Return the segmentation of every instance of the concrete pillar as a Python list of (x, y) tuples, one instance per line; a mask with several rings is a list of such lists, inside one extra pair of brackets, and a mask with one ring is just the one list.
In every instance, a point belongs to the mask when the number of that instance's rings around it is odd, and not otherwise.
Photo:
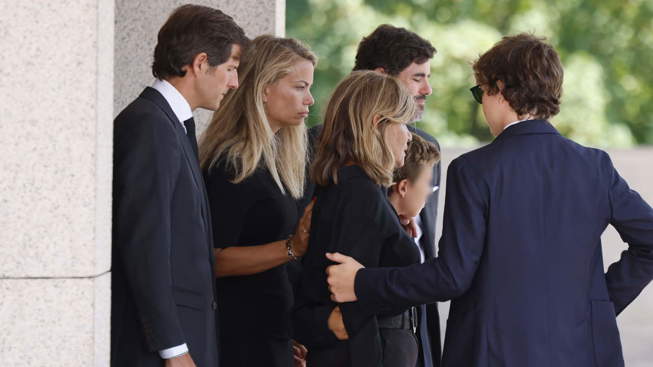
[(66, 0), (51, 2), (28, 0), (17, 2), (0, 2), (0, 166), (0, 362), (4, 366), (81, 366), (106, 365), (109, 357), (111, 192), (114, 26), (114, 3), (106, 0)]

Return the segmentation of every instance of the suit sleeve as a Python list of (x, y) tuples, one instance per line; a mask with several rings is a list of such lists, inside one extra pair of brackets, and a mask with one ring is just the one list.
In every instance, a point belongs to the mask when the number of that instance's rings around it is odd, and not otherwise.
[(171, 205), (176, 179), (179, 173), (181, 156), (179, 143), (173, 127), (167, 124), (162, 124), (153, 116), (142, 116), (129, 120), (116, 123), (114, 167), (115, 243), (119, 250), (118, 260), (125, 269), (126, 278), (137, 307), (147, 344), (152, 352), (183, 344), (186, 341), (181, 328), (176, 305), (173, 298), (170, 254), (171, 250)]
[(622, 252), (620, 260), (610, 265), (606, 275), (606, 280), (610, 297), (615, 306), (617, 315), (624, 310), (653, 278), (653, 210), (635, 191), (631, 190), (625, 180), (621, 177), (613, 166), (609, 157), (605, 154), (605, 170), (610, 178), (609, 195), (611, 210), (609, 222), (617, 230), (623, 241), (628, 244), (628, 248)]
[[(352, 257), (365, 266), (378, 266), (380, 259), (383, 235), (379, 235), (384, 224), (382, 219), (386, 216), (378, 193), (378, 189), (373, 183), (359, 180), (349, 187), (347, 203), (347, 210), (342, 211), (341, 216), (339, 232), (334, 237), (334, 242), (329, 252), (339, 252)], [(355, 303), (345, 303), (339, 305), (342, 313), (344, 324), (349, 334), (356, 334), (365, 324), (369, 322), (374, 313)], [(324, 312), (328, 319), (329, 314)], [(326, 325), (327, 319), (323, 321)]]
[(405, 308), (410, 306), (447, 300), (459, 296), (468, 289), (474, 276), (484, 249), (488, 200), (488, 191), (459, 157), (451, 163), (448, 170), (443, 232), (439, 245), (439, 257), (423, 263), (401, 268), (366, 268), (359, 271), (355, 280), (355, 290), (360, 303), (367, 309), (383, 312), (389, 308)]
[(336, 304), (311, 304), (303, 300), (300, 296), (296, 298), (296, 307), (293, 311), (293, 315), (294, 337), (302, 343), (310, 347), (318, 347), (332, 345), (336, 343), (337, 339), (333, 333), (328, 327), (328, 319)]

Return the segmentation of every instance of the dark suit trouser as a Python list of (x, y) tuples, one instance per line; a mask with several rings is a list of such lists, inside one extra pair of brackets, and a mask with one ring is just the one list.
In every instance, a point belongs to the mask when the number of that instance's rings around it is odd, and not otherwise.
[(411, 330), (399, 329), (391, 329), (381, 328), (380, 332), (383, 348), (383, 367), (414, 367), (417, 365), (418, 349), (418, 345), (416, 337)]
[[(419, 317), (418, 337), (420, 348), (418, 363), (417, 367), (431, 367), (433, 364), (433, 360), (431, 346), (429, 340), (429, 336), (427, 322), (427, 312), (426, 305), (417, 306)], [(438, 344), (437, 348), (441, 347)]]
[(341, 341), (330, 347), (326, 348), (310, 348), (307, 357), (307, 366), (314, 367), (329, 367), (350, 366), (349, 344), (345, 341)]
[[(417, 364), (418, 350), (418, 344), (415, 336), (410, 330), (400, 329), (391, 329), (381, 328), (380, 333), (383, 346), (383, 367), (415, 367)], [(307, 359), (307, 366), (314, 367), (347, 367), (351, 365), (349, 350), (349, 346), (347, 342), (339, 342), (335, 345), (328, 348), (310, 350)]]

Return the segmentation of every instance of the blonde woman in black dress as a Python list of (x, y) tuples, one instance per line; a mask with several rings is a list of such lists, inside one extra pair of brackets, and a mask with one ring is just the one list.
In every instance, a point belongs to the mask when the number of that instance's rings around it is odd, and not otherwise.
[(302, 197), (305, 177), (306, 151), (306, 131), (304, 121), (314, 100), (310, 92), (316, 56), (296, 40), (262, 35), (254, 40), (243, 56), (239, 67), (240, 87), (224, 97), (221, 109), (216, 113), (201, 140), (200, 157), (211, 207), (215, 249), (220, 340), (219, 350), (223, 367), (269, 366), (274, 367), (289, 367), (300, 363), (305, 354), (303, 346), (293, 345), (290, 318), (293, 296), (285, 264), (304, 254), (307, 246), (310, 211), (300, 220), (297, 199)]

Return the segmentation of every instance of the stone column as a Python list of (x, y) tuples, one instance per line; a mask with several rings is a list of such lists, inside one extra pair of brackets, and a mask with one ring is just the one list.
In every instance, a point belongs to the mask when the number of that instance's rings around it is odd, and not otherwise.
[(106, 0), (66, 0), (50, 2), (28, 0), (18, 2), (0, 1), (0, 164), (0, 353), (0, 366), (106, 366), (109, 356), (111, 195), (114, 26), (114, 3)]
[[(173, 9), (186, 1), (158, 0), (64, 0), (52, 2), (27, 0), (18, 2), (0, 1), (0, 203), (0, 366), (108, 366), (110, 347), (111, 198), (113, 117), (153, 81), (150, 69), (157, 31)], [(200, 1), (195, 2), (219, 8), (234, 17), (250, 37), (263, 33), (283, 34), (285, 5), (283, 0)]]

